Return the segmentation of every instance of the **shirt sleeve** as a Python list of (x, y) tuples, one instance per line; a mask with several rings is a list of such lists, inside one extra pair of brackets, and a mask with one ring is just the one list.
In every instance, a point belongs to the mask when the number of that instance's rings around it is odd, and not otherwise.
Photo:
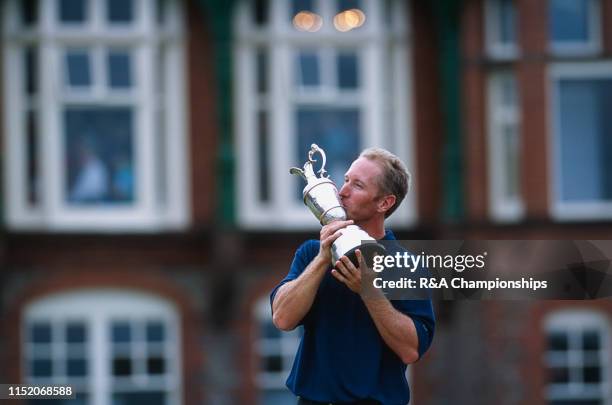
[[(417, 299), (391, 300), (392, 304), (396, 309), (410, 317), (414, 323), (418, 339), (418, 348), (419, 360), (431, 346), (435, 330), (435, 318), (430, 290), (417, 290), (416, 294), (408, 294), (408, 296), (412, 295), (418, 297)], [(423, 277), (431, 277), (427, 269), (421, 266), (415, 273), (411, 273), (413, 277), (417, 279)]]
[(308, 240), (299, 247), (296, 252), (288, 273), (284, 279), (273, 289), (270, 295), (270, 300), (271, 312), (272, 310), (272, 304), (279, 288), (287, 282), (297, 279), (316, 255), (319, 249), (318, 241), (314, 240)]
[(410, 317), (414, 323), (418, 339), (418, 348), (419, 360), (429, 348), (432, 342), (435, 330), (435, 317), (431, 300), (395, 300), (390, 303), (399, 311)]

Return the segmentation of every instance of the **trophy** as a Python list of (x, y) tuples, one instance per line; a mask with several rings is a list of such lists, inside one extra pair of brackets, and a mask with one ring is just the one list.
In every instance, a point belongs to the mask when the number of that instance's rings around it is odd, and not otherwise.
[[(326, 159), (325, 151), (312, 143), (308, 156), (308, 160), (301, 169), (294, 167), (289, 170), (291, 174), (298, 175), (307, 182), (303, 190), (303, 197), (304, 203), (316, 217), (322, 225), (326, 225), (335, 220), (347, 220), (346, 210), (340, 204), (337, 187), (329, 177), (325, 169)], [(333, 243), (331, 249), (333, 266), (341, 257), (346, 255), (358, 268), (359, 265), (354, 251), (360, 249), (366, 259), (370, 259), (375, 254), (384, 254), (385, 248), (357, 225), (350, 225), (340, 230), (341, 234)], [(321, 167), (318, 171), (319, 177), (315, 174), (313, 165), (317, 160), (313, 157), (318, 153), (321, 157)]]

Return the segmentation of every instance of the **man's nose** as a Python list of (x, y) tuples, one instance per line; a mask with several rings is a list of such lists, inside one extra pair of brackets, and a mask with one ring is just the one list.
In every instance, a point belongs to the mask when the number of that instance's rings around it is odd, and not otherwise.
[(338, 195), (339, 193), (339, 196), (344, 198), (348, 196), (347, 190), (348, 192), (348, 188), (345, 182), (340, 189)]

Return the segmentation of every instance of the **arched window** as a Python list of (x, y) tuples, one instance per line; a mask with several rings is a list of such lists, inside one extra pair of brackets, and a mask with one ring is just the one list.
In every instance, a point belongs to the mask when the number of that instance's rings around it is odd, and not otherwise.
[(97, 405), (179, 405), (181, 401), (181, 362), (179, 316), (174, 305), (162, 298), (136, 291), (108, 289), (95, 289), (56, 294), (35, 301), (25, 309), (22, 328), (23, 364), (23, 381), (29, 384), (71, 384), (77, 392), (76, 404)]
[[(258, 1), (239, 1), (235, 21), (235, 77), (237, 170), (238, 212), (241, 225), (256, 228), (303, 227), (318, 226), (317, 222), (303, 205), (301, 191), (304, 185), (302, 180), (288, 174), (290, 166), (302, 166), (312, 143), (316, 143), (327, 152), (327, 169), (335, 183), (340, 186), (345, 172), (361, 150), (370, 146), (383, 146), (395, 152), (412, 168), (412, 138), (410, 92), (410, 56), (406, 2), (373, 0), (280, 0)], [(390, 220), (397, 223), (407, 224), (414, 215), (414, 196), (410, 193), (406, 203)]]
[(545, 321), (545, 331), (547, 339), (547, 344), (544, 359), (548, 378), (545, 394), (549, 404), (556, 405), (568, 404), (577, 405), (601, 405), (608, 404), (611, 396), (610, 384), (611, 380), (610, 369), (610, 326), (609, 319), (602, 314), (594, 311), (584, 310), (567, 310), (551, 314)]
[(282, 332), (275, 327), (272, 321), (269, 299), (265, 297), (258, 301), (253, 314), (257, 324), (254, 347), (256, 369), (255, 374), (255, 385), (259, 392), (259, 405), (281, 405), (295, 402), (295, 397), (284, 384), (290, 372), (299, 344), (302, 328), (300, 327), (290, 332)]

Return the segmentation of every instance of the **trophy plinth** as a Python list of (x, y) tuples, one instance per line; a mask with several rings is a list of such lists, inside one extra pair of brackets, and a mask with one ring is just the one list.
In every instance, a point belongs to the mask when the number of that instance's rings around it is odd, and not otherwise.
[[(301, 169), (294, 167), (290, 169), (290, 173), (302, 177), (306, 182), (303, 192), (304, 203), (316, 217), (322, 225), (326, 225), (336, 220), (347, 220), (347, 215), (339, 200), (337, 187), (328, 176), (325, 169), (326, 159), (325, 152), (315, 144), (312, 144), (308, 156), (308, 160)], [(349, 225), (341, 230), (341, 236), (336, 239), (331, 248), (333, 266), (345, 254), (358, 268), (355, 250), (360, 249), (367, 261), (375, 254), (384, 254), (385, 247), (356, 225)], [(321, 167), (318, 172), (319, 178), (315, 174), (313, 165), (315, 161), (314, 157), (316, 153), (320, 154), (322, 159)]]

